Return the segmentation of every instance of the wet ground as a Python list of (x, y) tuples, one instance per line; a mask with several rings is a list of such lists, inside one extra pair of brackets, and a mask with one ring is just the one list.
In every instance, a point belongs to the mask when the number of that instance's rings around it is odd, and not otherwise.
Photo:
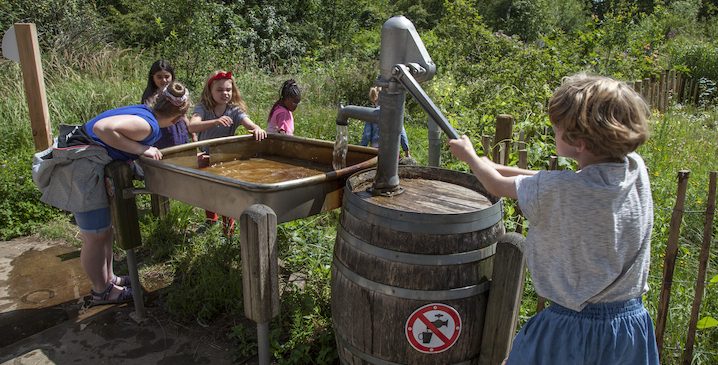
[[(47, 241), (31, 236), (0, 243), (0, 365), (31, 364), (35, 365), (80, 363), (107, 364), (232, 364), (234, 354), (231, 344), (210, 329), (191, 328), (172, 322), (159, 305), (153, 304), (159, 297), (157, 292), (145, 291), (147, 319), (137, 321), (132, 303), (119, 305), (90, 306), (90, 284), (81, 267), (79, 249), (63, 243)], [(257, 363), (255, 359), (239, 359), (246, 364)]]

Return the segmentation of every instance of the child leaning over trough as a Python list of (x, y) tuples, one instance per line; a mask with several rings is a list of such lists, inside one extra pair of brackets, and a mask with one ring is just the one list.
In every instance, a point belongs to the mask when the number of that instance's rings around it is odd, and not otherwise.
[(634, 151), (648, 139), (647, 121), (651, 112), (642, 97), (626, 84), (609, 78), (580, 75), (566, 78), (550, 99), (548, 113), (556, 135), (556, 147), (558, 155), (574, 159), (579, 164), (579, 171), (532, 171), (499, 165), (477, 156), (468, 136), (448, 141), (451, 151), (458, 159), (467, 162), (479, 181), (494, 195), (517, 199), (523, 213), (531, 224), (525, 244), (526, 259), (537, 294), (551, 300), (552, 304), (527, 322), (516, 336), (506, 364), (659, 364), (652, 320), (642, 304), (642, 295), (648, 291), (647, 281), (650, 259), (650, 239), (653, 223), (653, 207), (648, 173), (641, 157)]
[(141, 155), (154, 159), (162, 159), (162, 153), (153, 145), (161, 136), (160, 129), (178, 123), (189, 109), (190, 103), (188, 91), (181, 83), (171, 82), (160, 93), (151, 105), (133, 105), (105, 111), (81, 126), (60, 125), (60, 134), (52, 147), (35, 155), (32, 170), (33, 180), (42, 194), (41, 201), (72, 213), (81, 232), (82, 245), (81, 254), (81, 264), (92, 285), (91, 293), (93, 304), (110, 304), (126, 302), (133, 300), (129, 276), (115, 276), (113, 269), (113, 234), (110, 209), (105, 187), (104, 166), (114, 160), (131, 162)]
[[(199, 133), (199, 141), (234, 135), (239, 125), (243, 126), (253, 135), (256, 140), (260, 141), (266, 137), (266, 132), (253, 122), (246, 113), (247, 107), (241, 96), (231, 73), (220, 70), (215, 70), (207, 77), (201, 96), (201, 101), (195, 108), (189, 124), (189, 133)], [(222, 217), (224, 234), (233, 235), (234, 218)], [(218, 216), (215, 212), (206, 211), (206, 224), (213, 224), (217, 222)], [(200, 156), (200, 160), (209, 163), (208, 155)], [(202, 152), (209, 153), (208, 147), (201, 147)], [(200, 165), (205, 164), (200, 161)]]

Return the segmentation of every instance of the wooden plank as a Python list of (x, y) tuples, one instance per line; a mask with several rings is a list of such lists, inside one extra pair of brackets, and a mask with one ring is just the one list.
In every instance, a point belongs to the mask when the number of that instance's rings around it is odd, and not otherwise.
[(133, 188), (133, 172), (127, 163), (123, 161), (114, 161), (105, 166), (105, 177), (112, 218), (112, 223), (114, 227), (116, 243), (124, 250), (132, 249), (141, 245), (141, 234), (138, 221), (138, 215), (135, 196), (125, 199), (123, 195), (124, 189)]
[(659, 300), (658, 311), (656, 321), (656, 339), (659, 350), (659, 356), (663, 353), (662, 349), (663, 345), (663, 339), (668, 311), (676, 257), (685, 199), (687, 185), (690, 173), (691, 172), (683, 170), (678, 172), (678, 184), (676, 200), (670, 222), (670, 231), (667, 243), (663, 266), (663, 277)]
[(500, 151), (502, 143), (506, 141), (511, 141), (512, 137), (512, 131), (514, 120), (514, 116), (507, 114), (499, 114), (496, 121), (495, 134), (493, 139), (492, 150), (491, 157), (492, 155), (492, 161), (503, 164), (502, 160), (499, 159)]
[(700, 309), (704, 291), (707, 266), (710, 255), (710, 246), (713, 236), (713, 222), (715, 214), (716, 204), (716, 189), (717, 171), (710, 172), (709, 194), (707, 202), (702, 244), (699, 256), (699, 265), (694, 298), (689, 325), (683, 360), (683, 365), (691, 365), (693, 358), (693, 347), (695, 343), (695, 336)]
[(242, 269), (244, 312), (246, 317), (258, 323), (265, 323), (279, 314), (280, 304), (278, 274), (277, 218), (274, 212), (270, 207), (259, 204), (249, 206), (240, 216), (240, 237)]
[(517, 233), (507, 233), (499, 238), (494, 259), (491, 287), (486, 312), (479, 361), (479, 365), (488, 365), (499, 364), (508, 356), (516, 329), (520, 310), (526, 269), (524, 255), (524, 245), (525, 237)]
[(23, 80), (34, 142), (36, 150), (42, 151), (48, 148), (52, 145), (52, 140), (50, 123), (44, 81), (40, 52), (37, 36), (37, 31), (34, 23), (15, 23), (14, 26), (23, 77)]

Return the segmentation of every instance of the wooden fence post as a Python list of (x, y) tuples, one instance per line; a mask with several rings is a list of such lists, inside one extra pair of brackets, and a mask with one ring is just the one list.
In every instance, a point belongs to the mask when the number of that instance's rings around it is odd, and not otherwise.
[(670, 231), (664, 259), (663, 277), (659, 300), (658, 311), (656, 321), (656, 339), (659, 350), (659, 357), (662, 357), (663, 340), (670, 299), (673, 276), (677, 251), (684, 206), (687, 185), (690, 173), (689, 171), (683, 170), (678, 172), (678, 184), (676, 200), (670, 222)]
[[(486, 135), (482, 135), (481, 142), (484, 154), (484, 156), (490, 158), (490, 160), (493, 156), (491, 151), (492, 139), (491, 137)], [(493, 158), (492, 161), (494, 161)]]
[(244, 306), (245, 316), (258, 323), (267, 322), (279, 314), (278, 259), (276, 229), (276, 214), (267, 205), (255, 204), (246, 209), (240, 216), (240, 237), (242, 268)]
[(512, 137), (512, 131), (514, 120), (514, 116), (507, 114), (499, 114), (496, 121), (495, 134), (493, 139), (492, 150), (491, 157), (492, 155), (492, 161), (502, 164), (507, 164), (503, 161), (500, 161), (499, 158), (501, 147), (504, 141), (510, 141)]
[(34, 23), (15, 23), (14, 26), (26, 97), (34, 142), (36, 150), (42, 151), (48, 148), (52, 145), (52, 140), (51, 131), (41, 59), (36, 27)]
[(146, 313), (138, 272), (137, 262), (134, 249), (142, 244), (135, 196), (130, 194), (126, 197), (125, 190), (134, 188), (133, 181), (133, 173), (127, 162), (115, 160), (105, 166), (105, 183), (111, 210), (112, 224), (114, 228), (114, 236), (117, 243), (125, 252), (128, 266), (128, 270), (132, 285), (133, 300), (135, 305), (135, 313), (139, 320), (145, 319)]
[(277, 215), (268, 205), (254, 204), (243, 211), (240, 218), (240, 236), (244, 308), (245, 316), (257, 323), (258, 359), (259, 365), (270, 365), (269, 320), (279, 315), (280, 303), (278, 276)]
[(500, 364), (508, 355), (516, 329), (520, 310), (526, 270), (524, 248), (525, 236), (515, 233), (506, 233), (500, 237), (496, 245), (491, 286), (487, 305), (478, 365), (489, 365)]
[(650, 96), (651, 83), (651, 79), (646, 77), (643, 81), (643, 93), (642, 93), (644, 98), (649, 105), (650, 107), (651, 103)]
[(703, 237), (701, 249), (699, 256), (699, 265), (694, 298), (689, 325), (686, 343), (686, 348), (684, 352), (683, 365), (689, 365), (692, 363), (693, 353), (693, 348), (695, 341), (695, 334), (697, 327), (697, 323), (704, 291), (707, 265), (710, 253), (710, 244), (712, 239), (713, 225), (713, 220), (715, 215), (716, 201), (716, 181), (717, 171), (710, 172), (709, 194), (707, 202)]

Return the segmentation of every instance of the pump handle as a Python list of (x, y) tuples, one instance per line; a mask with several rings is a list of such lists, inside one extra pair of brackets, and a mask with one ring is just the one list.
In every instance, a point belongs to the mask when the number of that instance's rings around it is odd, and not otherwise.
[[(448, 137), (452, 139), (460, 139), (461, 137), (458, 133), (447, 120), (438, 108), (427, 95), (413, 76), (407, 66), (402, 64), (396, 64), (392, 70), (392, 74), (409, 92), (428, 114), (439, 126)], [(419, 65), (409, 65), (415, 68)], [(421, 73), (421, 68), (416, 70)]]

